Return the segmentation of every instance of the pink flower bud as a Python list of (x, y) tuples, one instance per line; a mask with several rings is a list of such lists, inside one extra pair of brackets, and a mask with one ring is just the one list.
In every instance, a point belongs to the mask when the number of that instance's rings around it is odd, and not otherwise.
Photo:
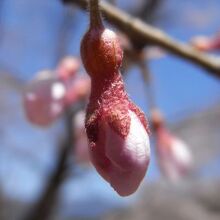
[[(97, 132), (97, 142), (90, 142), (90, 148), (89, 148), (92, 161), (98, 172), (105, 180), (109, 182), (119, 195), (123, 196), (127, 196), (135, 192), (140, 184), (144, 177), (149, 163), (150, 151), (148, 134), (138, 115), (134, 112), (130, 110), (117, 116), (112, 111), (112, 116), (117, 118), (113, 121), (109, 120), (104, 116), (97, 122), (98, 130), (93, 132)], [(89, 131), (87, 127), (88, 135), (91, 135)], [(126, 133), (122, 132), (126, 129)], [(126, 117), (125, 121), (122, 120)]]
[(48, 126), (63, 112), (64, 104), (65, 88), (62, 82), (53, 78), (51, 78), (46, 75), (41, 73), (39, 78), (34, 79), (25, 89), (23, 96), (24, 106), (26, 115), (30, 122), (36, 125), (43, 126)]
[(132, 103), (124, 89), (124, 85), (120, 73), (116, 72), (114, 77), (106, 80), (102, 79), (92, 79), (92, 90), (89, 104), (87, 108), (86, 125), (86, 130), (89, 141), (89, 150), (92, 162), (99, 173), (105, 180), (109, 182), (119, 195), (123, 196), (127, 196), (135, 192), (143, 179), (147, 170), (150, 158), (150, 149), (147, 122), (143, 113), (137, 106)]
[(202, 51), (207, 51), (220, 50), (220, 35), (219, 33), (215, 36), (211, 37), (203, 36), (199, 36), (195, 37), (191, 40), (191, 44), (196, 48)]
[(90, 28), (84, 36), (81, 43), (81, 55), (83, 63), (87, 72), (91, 78), (91, 94), (86, 114), (86, 130), (89, 141), (89, 150), (92, 162), (99, 173), (115, 190), (120, 196), (127, 196), (135, 192), (143, 179), (149, 164), (150, 153), (148, 131), (148, 125), (143, 112), (135, 105), (131, 101), (126, 93), (121, 75), (119, 69), (122, 63), (123, 53), (117, 36), (113, 31), (104, 28), (98, 10), (97, 1), (90, 1), (90, 9), (91, 17)]
[(192, 165), (192, 156), (188, 146), (181, 140), (171, 134), (165, 126), (164, 123), (163, 119), (159, 112), (154, 112), (152, 115), (152, 123), (155, 131), (156, 145), (156, 150), (158, 161), (162, 174), (172, 181), (177, 181), (182, 177), (186, 176), (191, 171)]

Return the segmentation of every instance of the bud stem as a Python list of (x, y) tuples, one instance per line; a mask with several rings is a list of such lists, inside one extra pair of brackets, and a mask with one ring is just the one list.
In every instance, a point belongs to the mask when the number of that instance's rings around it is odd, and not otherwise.
[(90, 27), (92, 27), (103, 26), (100, 12), (99, 5), (99, 0), (90, 0), (89, 4), (90, 16)]

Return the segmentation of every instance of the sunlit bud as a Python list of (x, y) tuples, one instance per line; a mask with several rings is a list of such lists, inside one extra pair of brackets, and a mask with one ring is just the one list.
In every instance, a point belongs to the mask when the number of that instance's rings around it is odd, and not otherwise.
[(67, 80), (74, 76), (78, 71), (80, 67), (80, 62), (78, 58), (70, 56), (66, 56), (68, 57), (63, 58), (58, 65), (56, 72), (57, 72), (58, 78), (59, 78), (65, 81), (66, 80)]
[(88, 74), (91, 78), (91, 94), (86, 114), (86, 130), (89, 141), (89, 150), (92, 162), (96, 169), (103, 178), (108, 181), (118, 194), (122, 196), (126, 196), (130, 195), (136, 191), (144, 177), (147, 170), (150, 158), (150, 151), (148, 131), (148, 124), (143, 113), (129, 98), (125, 90), (123, 81), (119, 69), (122, 63), (123, 53), (117, 35), (112, 31), (104, 27), (100, 16), (96, 0), (90, 0), (90, 28), (84, 36), (81, 43), (81, 57), (85, 68)]
[(42, 126), (46, 126), (51, 124), (63, 111), (64, 105), (64, 98), (66, 90), (62, 82), (53, 78), (41, 78), (39, 79), (35, 79), (27, 85), (24, 91), (23, 96), (24, 107), (26, 115), (30, 122), (36, 125)]
[(159, 166), (163, 175), (172, 181), (177, 181), (182, 178), (189, 174), (192, 168), (192, 156), (188, 146), (181, 140), (170, 133), (168, 129), (166, 127), (162, 116), (158, 110), (152, 112), (152, 125), (154, 129), (155, 134), (156, 148), (157, 157)]
[[(93, 164), (102, 177), (109, 182), (119, 195), (123, 196), (127, 196), (135, 192), (143, 179), (145, 175), (150, 159), (150, 149), (148, 133), (137, 114), (131, 110), (128, 109), (123, 112), (117, 112), (117, 111), (109, 113), (106, 112), (99, 120), (94, 123), (98, 124), (91, 124), (87, 125), (87, 131), (89, 136), (92, 135), (97, 134), (97, 141), (90, 141), (90, 152)], [(89, 126), (97, 126), (94, 131), (90, 130)], [(91, 119), (93, 119), (93, 115)]]

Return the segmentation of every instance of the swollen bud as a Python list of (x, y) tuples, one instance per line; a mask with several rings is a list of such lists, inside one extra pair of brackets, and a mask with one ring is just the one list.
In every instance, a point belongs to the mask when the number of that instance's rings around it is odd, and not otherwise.
[(35, 78), (32, 82), (27, 85), (24, 91), (23, 96), (23, 100), (25, 112), (27, 117), (29, 121), (36, 125), (41, 126), (47, 126), (51, 124), (54, 120), (58, 118), (64, 109), (64, 104), (65, 88), (62, 82), (56, 79), (48, 77), (44, 74), (40, 74), (40, 78)]
[(149, 164), (150, 156), (150, 150), (148, 130), (148, 124), (143, 112), (130, 100), (125, 90), (123, 81), (119, 69), (122, 61), (123, 53), (118, 40), (116, 34), (110, 30), (104, 28), (102, 24), (98, 9), (98, 0), (91, 0), (90, 5), (91, 21), (89, 30), (85, 35), (81, 43), (81, 55), (83, 63), (87, 72), (91, 78), (91, 95), (87, 108), (85, 124), (89, 145), (89, 151), (91, 160), (97, 171), (114, 189), (119, 195), (124, 196), (130, 195), (136, 191), (145, 176)]
[(153, 110), (151, 118), (152, 122), (152, 126), (154, 130), (156, 145), (156, 155), (158, 160), (158, 164), (161, 171), (164, 176), (171, 181), (175, 182), (188, 175), (192, 169), (192, 163), (193, 161), (190, 149), (184, 142), (177, 137), (170, 133), (170, 131), (166, 128), (163, 117), (158, 110)]
[(193, 38), (192, 38), (191, 42), (192, 46), (193, 46), (199, 50), (207, 52), (210, 51), (216, 51), (214, 50), (219, 51), (220, 49), (220, 35), (219, 33), (217, 34), (216, 35), (212, 37), (202, 36), (197, 36)]

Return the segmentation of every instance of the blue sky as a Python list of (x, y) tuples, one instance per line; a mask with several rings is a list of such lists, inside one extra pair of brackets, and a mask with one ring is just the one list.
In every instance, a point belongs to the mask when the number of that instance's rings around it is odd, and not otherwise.
[[(62, 6), (59, 1), (43, 0), (33, 1), (35, 0), (5, 0), (3, 7), (3, 27), (4, 32), (0, 44), (0, 65), (14, 71), (14, 74), (26, 81), (32, 78), (36, 71), (46, 68), (51, 68), (55, 66), (58, 35), (62, 21), (62, 17), (66, 10)], [(156, 97), (158, 105), (164, 113), (168, 121), (174, 122), (188, 116), (193, 112), (199, 111), (220, 100), (220, 90), (219, 81), (208, 75), (205, 71), (190, 63), (184, 61), (174, 56), (169, 55), (159, 60), (155, 60), (150, 63), (150, 67), (155, 79)], [(0, 159), (0, 183), (8, 196), (30, 201), (38, 195), (43, 186), (44, 181), (42, 181), (53, 168), (55, 161), (56, 149), (54, 145), (55, 140), (51, 141), (51, 136), (60, 125), (56, 125), (48, 131), (35, 128), (26, 122), (23, 115), (19, 95), (14, 94), (16, 99), (14, 104), (18, 106), (18, 116), (20, 124), (17, 124), (14, 129), (8, 128), (11, 133), (7, 135), (12, 138), (17, 147), (25, 147), (35, 141), (42, 143), (40, 148), (44, 153), (39, 154), (39, 150), (34, 150), (34, 154), (38, 157), (35, 161), (42, 161), (43, 168), (34, 170), (27, 161), (17, 160), (12, 151), (6, 147), (10, 144), (6, 142), (1, 150)], [(170, 0), (166, 10), (172, 13), (167, 25), (161, 26), (165, 31), (175, 38), (185, 41), (189, 40), (191, 36), (202, 33), (206, 34), (210, 34), (219, 30), (218, 22), (220, 18), (220, 15), (217, 9), (220, 4), (218, 0), (212, 1), (184, 1)], [(119, 204), (125, 204), (135, 198), (123, 199), (119, 198), (112, 190), (94, 171), (86, 172), (77, 179), (71, 181), (67, 181), (62, 189), (64, 204), (70, 205), (75, 201), (82, 208), (82, 204), (89, 205), (85, 202), (96, 198), (101, 204), (104, 201), (111, 206), (115, 206)], [(148, 110), (146, 97), (143, 83), (138, 68), (134, 67), (131, 70), (126, 81), (127, 89), (132, 99), (147, 112)], [(69, 45), (67, 49), (68, 54), (78, 55), (80, 40), (87, 27), (88, 22), (88, 18), (85, 13), (76, 10), (73, 19), (74, 28), (71, 29), (69, 35)], [(158, 172), (153, 158), (147, 177), (151, 181), (158, 176)], [(7, 173), (11, 173), (5, 179), (4, 175)], [(119, 1), (121, 6), (124, 7), (123, 1)], [(19, 127), (24, 128), (19, 131)]]

